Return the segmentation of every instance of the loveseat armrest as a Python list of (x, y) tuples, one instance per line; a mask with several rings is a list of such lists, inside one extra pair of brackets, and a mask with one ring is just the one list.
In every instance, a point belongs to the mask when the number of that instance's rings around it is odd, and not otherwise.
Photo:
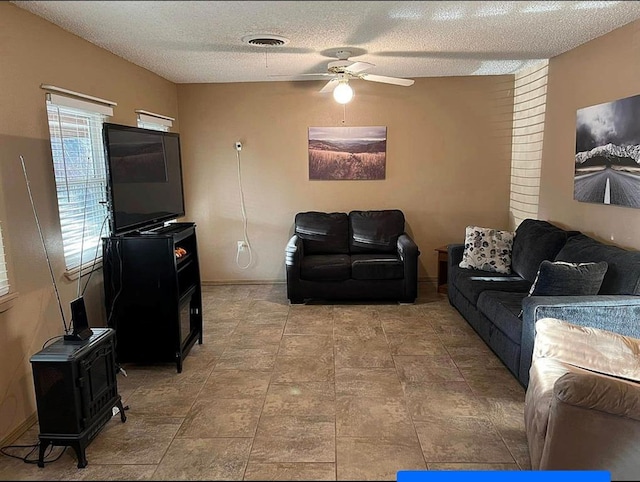
[(292, 265), (299, 265), (303, 254), (303, 244), (302, 240), (297, 235), (293, 235), (288, 242), (285, 249), (286, 258), (285, 261), (287, 266)]
[(303, 303), (302, 291), (300, 283), (301, 275), (300, 276), (302, 259), (304, 255), (303, 242), (297, 235), (293, 235), (288, 242), (285, 249), (285, 260), (287, 288), (287, 294), (292, 303)]
[(403, 261), (406, 259), (413, 259), (417, 260), (420, 253), (418, 248), (416, 244), (408, 234), (404, 233), (398, 237), (397, 241), (397, 245), (398, 253), (400, 257)]
[(573, 324), (601, 329), (640, 339), (640, 324), (636, 322), (640, 317), (640, 296), (628, 295), (594, 295), (592, 296), (538, 296), (526, 297), (522, 303), (523, 312), (522, 321), (521, 354), (518, 378), (525, 388), (528, 384), (536, 331), (535, 327), (537, 321), (543, 318), (556, 318)]
[(413, 303), (417, 296), (417, 284), (418, 258), (420, 252), (416, 244), (413, 240), (407, 233), (402, 233), (397, 240), (397, 246), (398, 254), (403, 263), (404, 271), (404, 292), (402, 302)]

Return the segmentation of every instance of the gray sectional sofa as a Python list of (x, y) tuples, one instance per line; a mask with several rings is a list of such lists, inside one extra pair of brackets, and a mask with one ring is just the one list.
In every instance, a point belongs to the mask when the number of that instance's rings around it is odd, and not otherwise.
[[(502, 274), (458, 267), (464, 253), (464, 244), (452, 244), (448, 246), (448, 295), (450, 303), (457, 309), (524, 387), (528, 385), (535, 333), (535, 322), (546, 317), (561, 319), (577, 325), (595, 327), (640, 339), (640, 252), (604, 244), (577, 231), (568, 231), (542, 220), (526, 219), (516, 229), (512, 247), (511, 274)], [(587, 296), (528, 296), (530, 288), (536, 277), (540, 263), (544, 260), (578, 263), (607, 261), (608, 267), (598, 294)]]

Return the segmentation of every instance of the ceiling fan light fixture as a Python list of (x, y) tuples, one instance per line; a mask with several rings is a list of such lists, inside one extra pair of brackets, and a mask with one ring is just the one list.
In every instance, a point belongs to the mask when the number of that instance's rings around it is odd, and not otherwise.
[(350, 85), (346, 82), (340, 82), (333, 91), (333, 96), (336, 102), (342, 104), (346, 104), (350, 102), (354, 96), (354, 92)]

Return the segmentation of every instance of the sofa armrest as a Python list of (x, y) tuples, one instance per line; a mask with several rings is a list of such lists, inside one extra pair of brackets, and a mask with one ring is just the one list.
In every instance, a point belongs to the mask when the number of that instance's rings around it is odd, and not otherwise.
[(448, 260), (449, 268), (458, 266), (460, 262), (461, 262), (463, 258), (464, 248), (465, 245), (462, 243), (458, 243), (456, 244), (450, 244), (447, 246), (448, 254)]
[(536, 322), (543, 318), (553, 318), (563, 320), (576, 325), (592, 327), (609, 331), (636, 338), (640, 338), (640, 325), (637, 321), (640, 317), (640, 296), (626, 295), (596, 295), (592, 296), (538, 296), (526, 297), (522, 304), (523, 311), (522, 320), (521, 354), (518, 378), (525, 388), (528, 384), (536, 331)]
[(413, 240), (407, 233), (403, 233), (398, 237), (397, 244), (398, 255), (403, 262), (404, 270), (404, 291), (403, 302), (414, 302), (417, 296), (417, 284), (418, 258), (420, 252), (416, 244)]

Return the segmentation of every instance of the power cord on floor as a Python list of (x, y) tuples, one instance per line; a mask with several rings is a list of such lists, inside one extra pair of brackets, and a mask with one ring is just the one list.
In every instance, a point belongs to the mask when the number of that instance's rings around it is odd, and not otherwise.
[[(41, 441), (35, 444), (19, 445), (8, 445), (0, 448), (0, 453), (6, 456), (20, 460), (28, 464), (39, 464), (39, 457), (34, 458), (30, 458), (34, 453), (38, 453)], [(54, 462), (60, 459), (68, 447), (65, 445), (55, 458), (47, 460), (53, 451), (53, 445), (50, 445), (43, 459), (43, 463), (45, 464)], [(6, 452), (9, 449), (30, 449), (26, 455), (18, 455)]]
[(248, 236), (247, 217), (245, 205), (241, 173), (241, 165), (240, 152), (242, 148), (242, 144), (239, 142), (235, 143), (236, 150), (237, 164), (239, 188), (240, 194), (241, 208), (243, 220), (243, 239), (245, 244), (246, 244), (249, 256), (249, 260), (247, 264), (243, 266), (240, 263), (240, 248), (237, 248), (236, 263), (240, 269), (247, 269), (252, 263), (252, 248)]

